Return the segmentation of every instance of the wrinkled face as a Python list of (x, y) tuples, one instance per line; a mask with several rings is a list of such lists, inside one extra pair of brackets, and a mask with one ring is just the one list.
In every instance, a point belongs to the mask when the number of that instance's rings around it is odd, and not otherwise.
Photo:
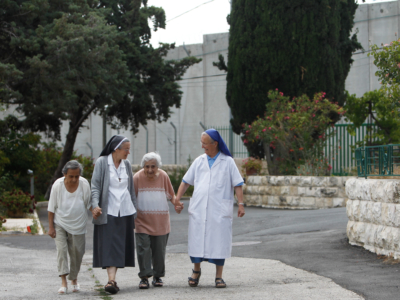
[(210, 142), (212, 141), (210, 137), (207, 135), (202, 135), (201, 138), (201, 143), (202, 147), (207, 155), (211, 157), (214, 157), (218, 152), (218, 142)]
[(147, 178), (152, 179), (158, 174), (157, 160), (150, 160), (146, 162), (145, 163), (144, 167), (144, 172)]
[(131, 144), (130, 142), (125, 142), (119, 147), (122, 149), (117, 149), (115, 150), (116, 158), (119, 159), (127, 159), (128, 155), (130, 154), (130, 150)]
[(78, 168), (76, 169), (68, 169), (66, 174), (64, 174), (65, 177), (64, 182), (65, 184), (74, 186), (79, 183), (80, 171), (80, 169)]

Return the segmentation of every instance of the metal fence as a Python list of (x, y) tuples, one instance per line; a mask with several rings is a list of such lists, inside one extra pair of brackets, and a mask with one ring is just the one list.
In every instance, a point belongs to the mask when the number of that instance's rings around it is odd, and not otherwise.
[[(347, 128), (352, 124), (337, 124), (333, 127), (328, 129), (326, 133), (328, 137), (325, 147), (325, 155), (328, 159), (329, 163), (332, 167), (331, 171), (333, 175), (348, 175), (353, 170), (354, 172), (357, 166), (355, 158), (355, 151), (357, 142), (362, 142), (367, 134), (371, 134), (377, 131), (377, 126), (374, 124), (362, 124), (358, 129), (357, 127), (355, 136), (351, 136)], [(233, 132), (231, 126), (207, 126), (207, 128), (213, 128), (219, 131), (222, 137), (228, 146), (233, 156), (239, 158), (245, 158), (249, 156), (249, 154), (240, 136)], [(372, 143), (376, 140), (372, 139), (368, 142)]]
[(234, 133), (231, 126), (208, 126), (207, 125), (208, 129), (212, 128), (216, 129), (224, 140), (228, 147), (231, 153), (234, 158), (246, 158), (250, 155), (249, 154), (240, 136)]
[[(376, 124), (364, 124), (356, 129), (356, 135), (352, 137), (348, 131), (348, 127), (352, 124), (336, 124), (334, 127), (327, 130), (327, 136), (331, 136), (327, 140), (325, 148), (325, 155), (328, 159), (332, 169), (331, 171), (333, 175), (348, 175), (352, 170), (355, 171), (356, 165), (355, 155), (356, 143), (364, 141), (366, 135), (376, 132), (377, 128)], [(370, 139), (369, 143), (375, 142), (375, 139)]]
[(359, 177), (378, 176), (400, 176), (400, 144), (393, 144), (391, 145), (371, 146), (361, 147), (357, 148), (355, 152), (357, 167), (357, 173)]

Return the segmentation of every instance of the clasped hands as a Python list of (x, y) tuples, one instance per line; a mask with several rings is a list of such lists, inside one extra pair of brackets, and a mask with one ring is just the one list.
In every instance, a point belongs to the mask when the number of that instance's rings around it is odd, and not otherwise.
[(179, 201), (176, 197), (173, 201), (171, 201), (174, 206), (175, 210), (178, 214), (180, 214), (184, 207), (184, 203), (180, 202), (180, 199)]
[(97, 219), (102, 213), (102, 209), (99, 207), (95, 207), (97, 208), (92, 209), (92, 215), (94, 219)]

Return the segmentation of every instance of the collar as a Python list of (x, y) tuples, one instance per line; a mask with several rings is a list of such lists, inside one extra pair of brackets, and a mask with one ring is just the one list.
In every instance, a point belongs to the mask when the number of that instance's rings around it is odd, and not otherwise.
[[(113, 153), (109, 154), (107, 159), (108, 161), (108, 165), (112, 165), (115, 166), (113, 161), (112, 154)], [(124, 160), (121, 160), (120, 166), (122, 167), (120, 168), (125, 168)]]
[(210, 156), (206, 155), (206, 156), (209, 162), (211, 160), (216, 160), (220, 154), (222, 152), (219, 151), (212, 159)]

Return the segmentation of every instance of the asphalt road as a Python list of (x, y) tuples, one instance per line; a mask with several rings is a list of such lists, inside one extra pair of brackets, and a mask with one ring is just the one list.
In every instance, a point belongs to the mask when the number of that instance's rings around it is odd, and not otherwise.
[[(232, 256), (250, 258), (258, 258), (279, 260), (291, 266), (305, 270), (331, 279), (341, 286), (357, 293), (368, 299), (399, 299), (399, 264), (389, 264), (380, 259), (375, 255), (359, 247), (350, 246), (347, 241), (346, 232), (347, 216), (344, 208), (316, 210), (274, 210), (250, 207), (246, 207), (246, 215), (242, 218), (234, 217), (233, 228), (233, 249)], [(188, 216), (187, 212), (188, 202), (186, 201), (184, 210), (179, 216), (174, 212), (171, 205), (171, 232), (168, 245), (167, 252), (172, 253), (187, 253), (187, 236)], [(54, 241), (48, 236), (0, 235), (0, 244), (17, 248), (37, 250), (48, 250), (55, 249)], [(93, 226), (88, 222), (87, 245), (87, 250), (92, 251)], [(47, 214), (46, 209), (42, 208), (39, 213), (42, 224), (47, 227)], [(252, 280), (263, 284), (262, 277), (258, 276)]]

